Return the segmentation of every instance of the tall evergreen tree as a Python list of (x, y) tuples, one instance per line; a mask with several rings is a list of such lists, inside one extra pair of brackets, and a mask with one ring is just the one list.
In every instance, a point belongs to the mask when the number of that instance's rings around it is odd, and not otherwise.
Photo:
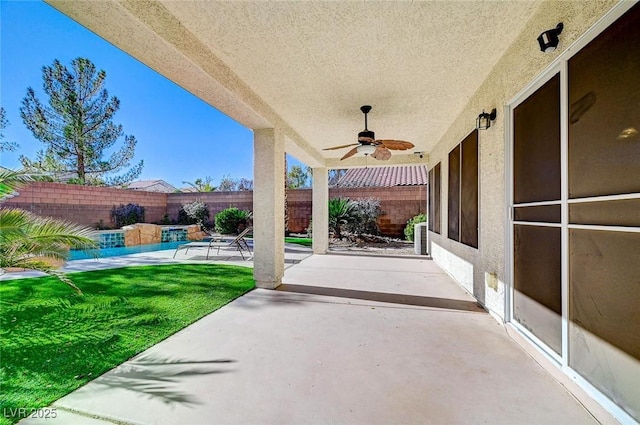
[(305, 188), (309, 186), (309, 182), (311, 175), (311, 171), (310, 167), (303, 168), (302, 166), (298, 165), (293, 165), (289, 171), (287, 175), (288, 188), (292, 189)]
[[(43, 90), (49, 97), (48, 105), (42, 104), (31, 87), (27, 88), (27, 95), (23, 100), (20, 111), (23, 121), (36, 138), (46, 145), (46, 150), (38, 152), (37, 158), (33, 161), (23, 156), (21, 160), (26, 169), (36, 172), (49, 172), (53, 171), (76, 175), (80, 184), (104, 184), (115, 185), (127, 183), (138, 177), (142, 171), (143, 161), (129, 168), (135, 152), (136, 140), (134, 136), (124, 134), (122, 126), (112, 122), (113, 118), (120, 106), (120, 101), (115, 97), (110, 97), (104, 86), (106, 75), (104, 70), (97, 71), (95, 65), (87, 58), (77, 58), (72, 61), (69, 69), (56, 59), (51, 66), (43, 66)], [(118, 149), (113, 150), (115, 144), (122, 136), (124, 144)], [(49, 170), (54, 164), (57, 170)]]
[(6, 118), (5, 109), (2, 107), (0, 107), (0, 152), (5, 151), (13, 151), (18, 148), (18, 144), (16, 142), (4, 141), (4, 130), (10, 122)]
[(339, 181), (341, 177), (345, 175), (347, 170), (345, 169), (331, 169), (328, 173), (328, 183), (329, 187), (337, 187)]

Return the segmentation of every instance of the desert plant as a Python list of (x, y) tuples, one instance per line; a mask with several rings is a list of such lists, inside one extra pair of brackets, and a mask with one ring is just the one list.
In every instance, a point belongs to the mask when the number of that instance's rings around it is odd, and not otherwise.
[(353, 206), (352, 213), (352, 218), (346, 225), (347, 230), (355, 234), (369, 234), (376, 235), (380, 233), (377, 225), (377, 217), (382, 214), (380, 199), (371, 197), (367, 198), (357, 199), (352, 201)]
[(130, 203), (126, 205), (121, 205), (118, 207), (114, 206), (111, 212), (111, 218), (116, 228), (119, 228), (127, 225), (144, 222), (145, 214), (144, 207), (137, 204)]
[(329, 200), (328, 209), (328, 222), (330, 234), (332, 231), (335, 238), (341, 239), (342, 237), (341, 231), (344, 226), (353, 220), (354, 202), (346, 198), (334, 198)]
[(251, 216), (251, 212), (239, 209), (235, 207), (231, 207), (219, 212), (215, 217), (215, 226), (217, 231), (223, 234), (238, 234), (250, 224)]
[(407, 221), (407, 224), (404, 230), (404, 232), (406, 240), (410, 241), (414, 241), (414, 228), (415, 224), (426, 222), (426, 215), (424, 214), (420, 214), (413, 217)]
[[(196, 200), (188, 204), (183, 205), (180, 212), (183, 213), (186, 219), (184, 224), (198, 224), (203, 227), (209, 219), (209, 212), (208, 207), (205, 203), (200, 200)], [(179, 220), (180, 218), (180, 213), (179, 214)]]

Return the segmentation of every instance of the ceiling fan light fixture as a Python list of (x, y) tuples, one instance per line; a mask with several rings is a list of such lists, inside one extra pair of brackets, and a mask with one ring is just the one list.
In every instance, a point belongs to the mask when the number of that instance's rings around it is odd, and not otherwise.
[(376, 147), (372, 145), (362, 145), (357, 147), (357, 152), (361, 154), (367, 155), (371, 155), (372, 154), (376, 151)]
[(359, 132), (358, 135), (358, 140), (359, 142), (368, 143), (373, 143), (375, 140), (375, 134), (373, 131), (365, 130), (366, 131)]
[(376, 140), (374, 132), (368, 129), (367, 115), (373, 108), (369, 105), (364, 105), (360, 108), (363, 113), (365, 120), (365, 129), (358, 133), (358, 142), (349, 144), (330, 147), (322, 150), (334, 150), (346, 148), (352, 148), (339, 159), (344, 160), (353, 156), (359, 153), (381, 161), (390, 159), (391, 155), (390, 150), (406, 150), (415, 147), (412, 143), (406, 141), (390, 139)]

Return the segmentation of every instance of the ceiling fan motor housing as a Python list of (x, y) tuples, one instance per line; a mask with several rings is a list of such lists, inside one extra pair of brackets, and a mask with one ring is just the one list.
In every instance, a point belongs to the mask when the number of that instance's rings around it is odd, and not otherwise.
[(364, 144), (370, 144), (374, 142), (375, 140), (375, 134), (373, 131), (365, 130), (366, 131), (359, 132), (358, 135), (358, 141)]

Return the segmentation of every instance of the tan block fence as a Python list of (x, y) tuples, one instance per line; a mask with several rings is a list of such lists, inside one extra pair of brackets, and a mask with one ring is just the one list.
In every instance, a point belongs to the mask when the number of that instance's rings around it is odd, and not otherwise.
[[(181, 206), (199, 199), (207, 204), (212, 219), (219, 212), (228, 207), (235, 207), (247, 210), (253, 210), (253, 191), (233, 192), (185, 193), (159, 193), (99, 187), (42, 182), (34, 182), (20, 190), (19, 195), (3, 202), (1, 207), (15, 207), (24, 209), (39, 215), (62, 219), (93, 227), (101, 222), (105, 225), (111, 225), (111, 208), (130, 203), (141, 205), (145, 208), (145, 222), (157, 223), (163, 220), (165, 213), (170, 219), (177, 220)], [(395, 187), (335, 188), (329, 190), (329, 198), (346, 197), (352, 199), (372, 197), (380, 199), (383, 213), (377, 220), (383, 235), (401, 237), (407, 220), (418, 214), (425, 213), (426, 205), (426, 186), (399, 186)], [(302, 232), (308, 227), (312, 212), (312, 189), (294, 189), (287, 192), (289, 211), (289, 229), (293, 232)]]

